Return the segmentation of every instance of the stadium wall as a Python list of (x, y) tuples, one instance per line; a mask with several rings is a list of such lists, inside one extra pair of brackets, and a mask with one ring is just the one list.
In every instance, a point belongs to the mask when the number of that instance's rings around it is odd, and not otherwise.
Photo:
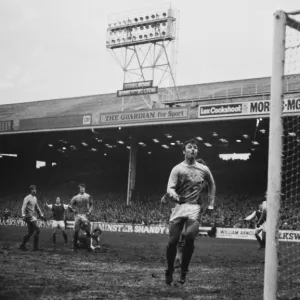
[[(169, 234), (169, 227), (165, 225), (147, 225), (133, 224), (117, 223), (95, 222), (91, 222), (92, 228), (99, 227), (103, 231), (110, 232), (131, 233), (154, 234)], [(217, 228), (216, 238), (238, 239), (249, 240), (255, 240), (254, 229), (236, 228)], [(300, 242), (300, 231), (284, 230), (279, 230), (279, 240), (286, 242)], [(10, 219), (0, 222), (0, 225), (9, 226), (26, 226), (26, 223), (22, 219), (18, 219), (10, 218)], [(51, 228), (52, 224), (52, 221), (45, 222), (37, 220), (39, 227), (44, 228)], [(199, 227), (199, 235), (204, 236), (208, 236), (207, 232), (212, 228), (209, 227)], [(74, 221), (67, 221), (67, 228), (72, 231), (74, 226)]]

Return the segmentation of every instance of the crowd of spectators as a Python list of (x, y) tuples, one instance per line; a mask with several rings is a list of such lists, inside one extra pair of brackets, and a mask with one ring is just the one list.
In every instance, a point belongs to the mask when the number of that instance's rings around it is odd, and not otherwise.
[[(162, 211), (160, 206), (161, 194), (157, 195), (139, 197), (131, 202), (129, 206), (126, 203), (126, 196), (123, 194), (117, 194), (97, 195), (93, 195), (94, 209), (90, 219), (93, 221), (100, 221), (114, 223), (121, 223), (142, 224), (146, 225), (153, 224), (167, 224), (171, 213), (171, 209), (174, 204), (170, 202)], [(210, 226), (215, 225), (219, 227), (228, 228), (236, 227), (243, 228), (255, 228), (255, 219), (249, 222), (242, 221), (256, 209), (263, 199), (263, 195), (259, 196), (252, 196), (249, 194), (225, 194), (217, 195), (214, 212), (210, 214), (203, 210), (201, 218), (202, 226)], [(300, 230), (300, 221), (299, 217), (300, 209), (300, 201), (298, 206), (296, 200), (294, 205), (285, 206), (281, 209), (280, 228), (285, 229), (296, 230)], [(1, 220), (3, 221), (5, 214), (12, 218), (21, 218), (21, 208), (24, 196), (19, 194), (1, 199), (0, 204)], [(46, 208), (45, 204), (54, 203), (55, 198), (58, 194), (58, 190), (55, 195), (39, 193), (38, 197), (39, 203), (47, 218), (51, 219), (51, 211)], [(69, 203), (70, 196), (61, 193), (61, 199), (65, 204)], [(73, 214), (68, 211), (66, 215), (67, 220), (73, 220)]]

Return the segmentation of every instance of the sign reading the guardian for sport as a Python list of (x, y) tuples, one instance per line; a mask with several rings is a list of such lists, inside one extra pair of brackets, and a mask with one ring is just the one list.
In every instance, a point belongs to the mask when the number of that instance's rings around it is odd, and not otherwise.
[(114, 113), (106, 114), (101, 114), (100, 119), (101, 124), (114, 124), (144, 122), (165, 120), (183, 119), (188, 118), (189, 112), (189, 108), (172, 108), (168, 109), (150, 110), (145, 111), (129, 112)]
[[(269, 116), (270, 112), (270, 108), (271, 102), (268, 100), (260, 100), (258, 101), (251, 101), (240, 103), (228, 103), (212, 105), (200, 105), (198, 109), (198, 118), (211, 118), (223, 116), (227, 117), (236, 116), (243, 116), (247, 115), (260, 116), (264, 115)], [(300, 96), (295, 98), (284, 99), (283, 104), (283, 114), (290, 115), (296, 113), (300, 113)]]

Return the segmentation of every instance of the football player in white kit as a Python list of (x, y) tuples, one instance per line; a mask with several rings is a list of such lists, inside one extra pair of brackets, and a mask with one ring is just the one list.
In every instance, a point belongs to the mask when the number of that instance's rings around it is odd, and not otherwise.
[(199, 196), (203, 188), (205, 180), (208, 185), (208, 195), (209, 203), (208, 208), (213, 209), (215, 198), (215, 183), (209, 168), (206, 166), (197, 162), (196, 158), (198, 154), (198, 143), (196, 139), (190, 139), (183, 143), (183, 147), (184, 161), (174, 167), (171, 172), (168, 183), (167, 192), (168, 197), (177, 203), (170, 217), (169, 240), (166, 253), (168, 266), (165, 275), (165, 283), (169, 285), (173, 282), (174, 265), (177, 249), (178, 242), (183, 229), (185, 227), (184, 235), (185, 239), (183, 250), (181, 268), (180, 283), (184, 284), (186, 280), (186, 276), (194, 249), (194, 241), (199, 231), (199, 220), (201, 207), (199, 201)]
[(74, 234), (73, 245), (73, 251), (76, 251), (78, 242), (79, 234), (80, 229), (86, 232), (87, 237), (90, 238), (91, 236), (90, 227), (90, 223), (88, 219), (88, 217), (91, 213), (93, 208), (93, 202), (91, 196), (85, 192), (85, 184), (79, 184), (79, 193), (71, 199), (69, 206), (70, 210), (74, 212), (75, 216)]

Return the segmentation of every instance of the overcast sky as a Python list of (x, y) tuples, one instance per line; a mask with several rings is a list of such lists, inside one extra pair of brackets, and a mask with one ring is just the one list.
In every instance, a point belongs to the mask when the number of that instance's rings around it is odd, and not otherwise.
[[(145, 7), (151, 3), (152, 7), (159, 6), (168, 1), (158, 0), (144, 1), (138, 0), (30, 0), (0, 0), (0, 104), (34, 101), (108, 93), (113, 93), (122, 88), (123, 72), (106, 48), (106, 32), (109, 15)], [(273, 13), (278, 9), (291, 10), (300, 9), (300, 0), (175, 0), (171, 4), (180, 11), (180, 20), (177, 63), (177, 85), (183, 85), (267, 76), (271, 75), (271, 64), (273, 21)]]

